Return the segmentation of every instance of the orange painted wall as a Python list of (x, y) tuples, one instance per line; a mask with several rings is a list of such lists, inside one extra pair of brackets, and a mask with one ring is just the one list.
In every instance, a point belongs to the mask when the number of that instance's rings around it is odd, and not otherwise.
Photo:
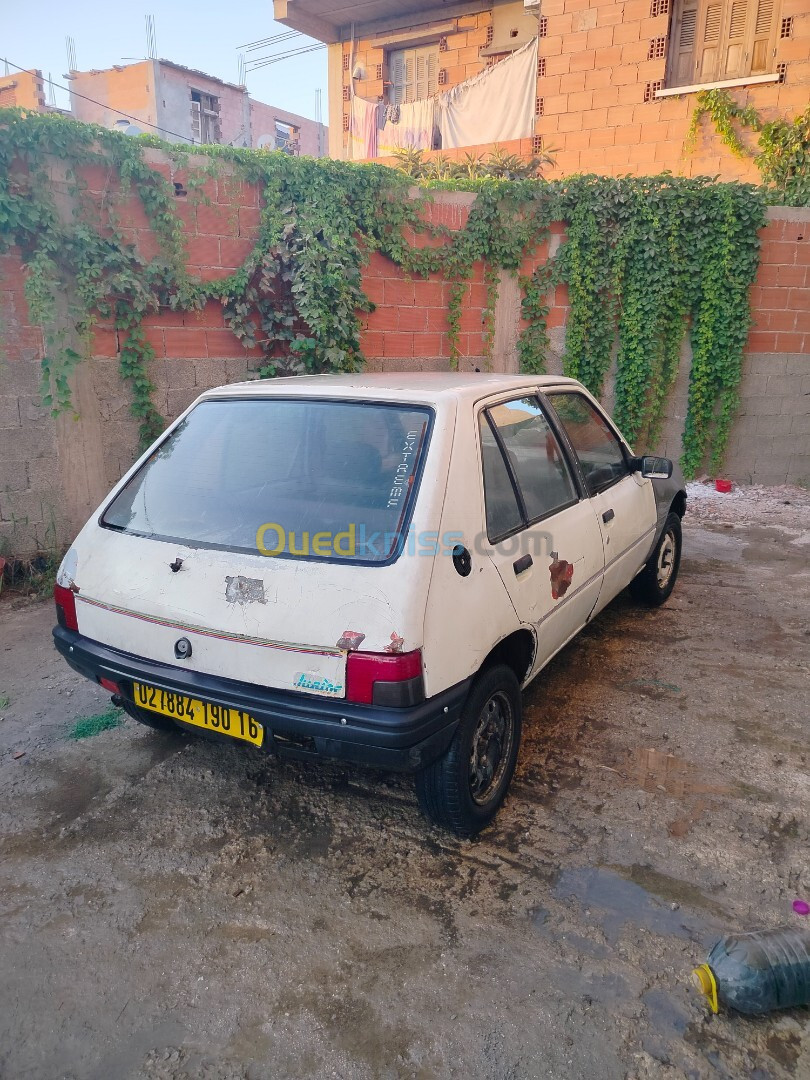
[(37, 111), (44, 111), (45, 107), (44, 87), (42, 74), (40, 70), (31, 70), (0, 77), (0, 108), (7, 107), (19, 107)]

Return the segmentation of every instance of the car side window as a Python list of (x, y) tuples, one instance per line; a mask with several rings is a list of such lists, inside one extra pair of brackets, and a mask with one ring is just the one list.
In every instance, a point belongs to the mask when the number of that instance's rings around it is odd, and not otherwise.
[[(517, 486), (521, 503), (519, 524), (530, 524), (578, 500), (573, 481), (559, 444), (536, 397), (525, 397), (495, 405), (486, 411), (486, 421), (482, 418), (482, 444), (484, 448), (485, 496), (487, 500), (488, 530), (491, 539), (515, 528), (515, 523), (507, 529), (490, 528), (489, 513), (490, 498), (486, 496), (487, 457), (498, 451), (489, 467), (498, 469), (503, 482), (511, 484), (509, 474), (510, 469)], [(485, 442), (485, 427), (491, 429)], [(515, 498), (513, 489), (510, 504)]]
[(480, 416), (480, 426), (487, 534), (491, 542), (495, 542), (522, 526), (523, 522), (522, 513), (518, 503), (516, 493), (498, 443), (483, 411)]
[(604, 418), (585, 397), (577, 393), (555, 393), (547, 395), (579, 459), (590, 494), (595, 494), (631, 472), (621, 445), (616, 435)]

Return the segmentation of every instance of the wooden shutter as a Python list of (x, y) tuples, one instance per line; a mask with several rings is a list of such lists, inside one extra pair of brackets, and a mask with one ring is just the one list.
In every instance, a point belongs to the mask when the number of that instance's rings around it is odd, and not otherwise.
[(727, 5), (728, 10), (725, 40), (723, 44), (721, 66), (717, 77), (722, 80), (740, 77), (747, 73), (746, 68), (746, 32), (750, 6), (748, 0), (732, 0)]
[(750, 70), (752, 74), (759, 74), (766, 73), (769, 67), (770, 51), (774, 22), (774, 0), (758, 0), (751, 46), (751, 61)]
[(697, 82), (709, 82), (715, 80), (720, 66), (719, 60), (721, 55), (723, 24), (723, 4), (715, 0), (705, 6), (699, 28), (699, 36), (697, 42), (697, 59), (696, 66)]
[(695, 46), (696, 42), (699, 10), (699, 0), (680, 0), (673, 13), (672, 35), (671, 39), (672, 43), (669, 53), (669, 74), (667, 82), (669, 86), (686, 85), (694, 82), (695, 70)]
[(391, 86), (389, 99), (392, 104), (401, 104), (405, 99), (405, 53), (402, 49), (390, 52), (389, 59), (389, 75)]
[(438, 90), (438, 78), (439, 62), (438, 45), (430, 45), (417, 48), (392, 52), (389, 58), (389, 67), (391, 86), (390, 101), (394, 104), (408, 103), (434, 96)]
[(202, 143), (202, 108), (200, 102), (192, 100), (191, 104), (192, 120), (192, 138), (198, 143)]

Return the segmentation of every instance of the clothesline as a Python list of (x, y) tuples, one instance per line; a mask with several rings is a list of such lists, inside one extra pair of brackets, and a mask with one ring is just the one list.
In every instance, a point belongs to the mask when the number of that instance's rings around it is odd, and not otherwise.
[(399, 149), (428, 150), (433, 148), (436, 134), (440, 133), (443, 150), (529, 138), (534, 132), (538, 41), (534, 39), (509, 57), (436, 97), (393, 106), (353, 95), (350, 128), (351, 157), (356, 160), (391, 155)]

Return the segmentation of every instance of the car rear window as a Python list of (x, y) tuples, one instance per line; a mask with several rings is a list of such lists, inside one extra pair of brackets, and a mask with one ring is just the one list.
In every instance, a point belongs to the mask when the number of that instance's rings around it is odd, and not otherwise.
[(367, 402), (272, 398), (257, 400), (210, 400), (200, 403), (162, 443), (107, 507), (100, 522), (105, 527), (156, 539), (283, 557), (379, 563), (396, 558), (407, 530), (427, 445), (433, 412), (426, 408)]

